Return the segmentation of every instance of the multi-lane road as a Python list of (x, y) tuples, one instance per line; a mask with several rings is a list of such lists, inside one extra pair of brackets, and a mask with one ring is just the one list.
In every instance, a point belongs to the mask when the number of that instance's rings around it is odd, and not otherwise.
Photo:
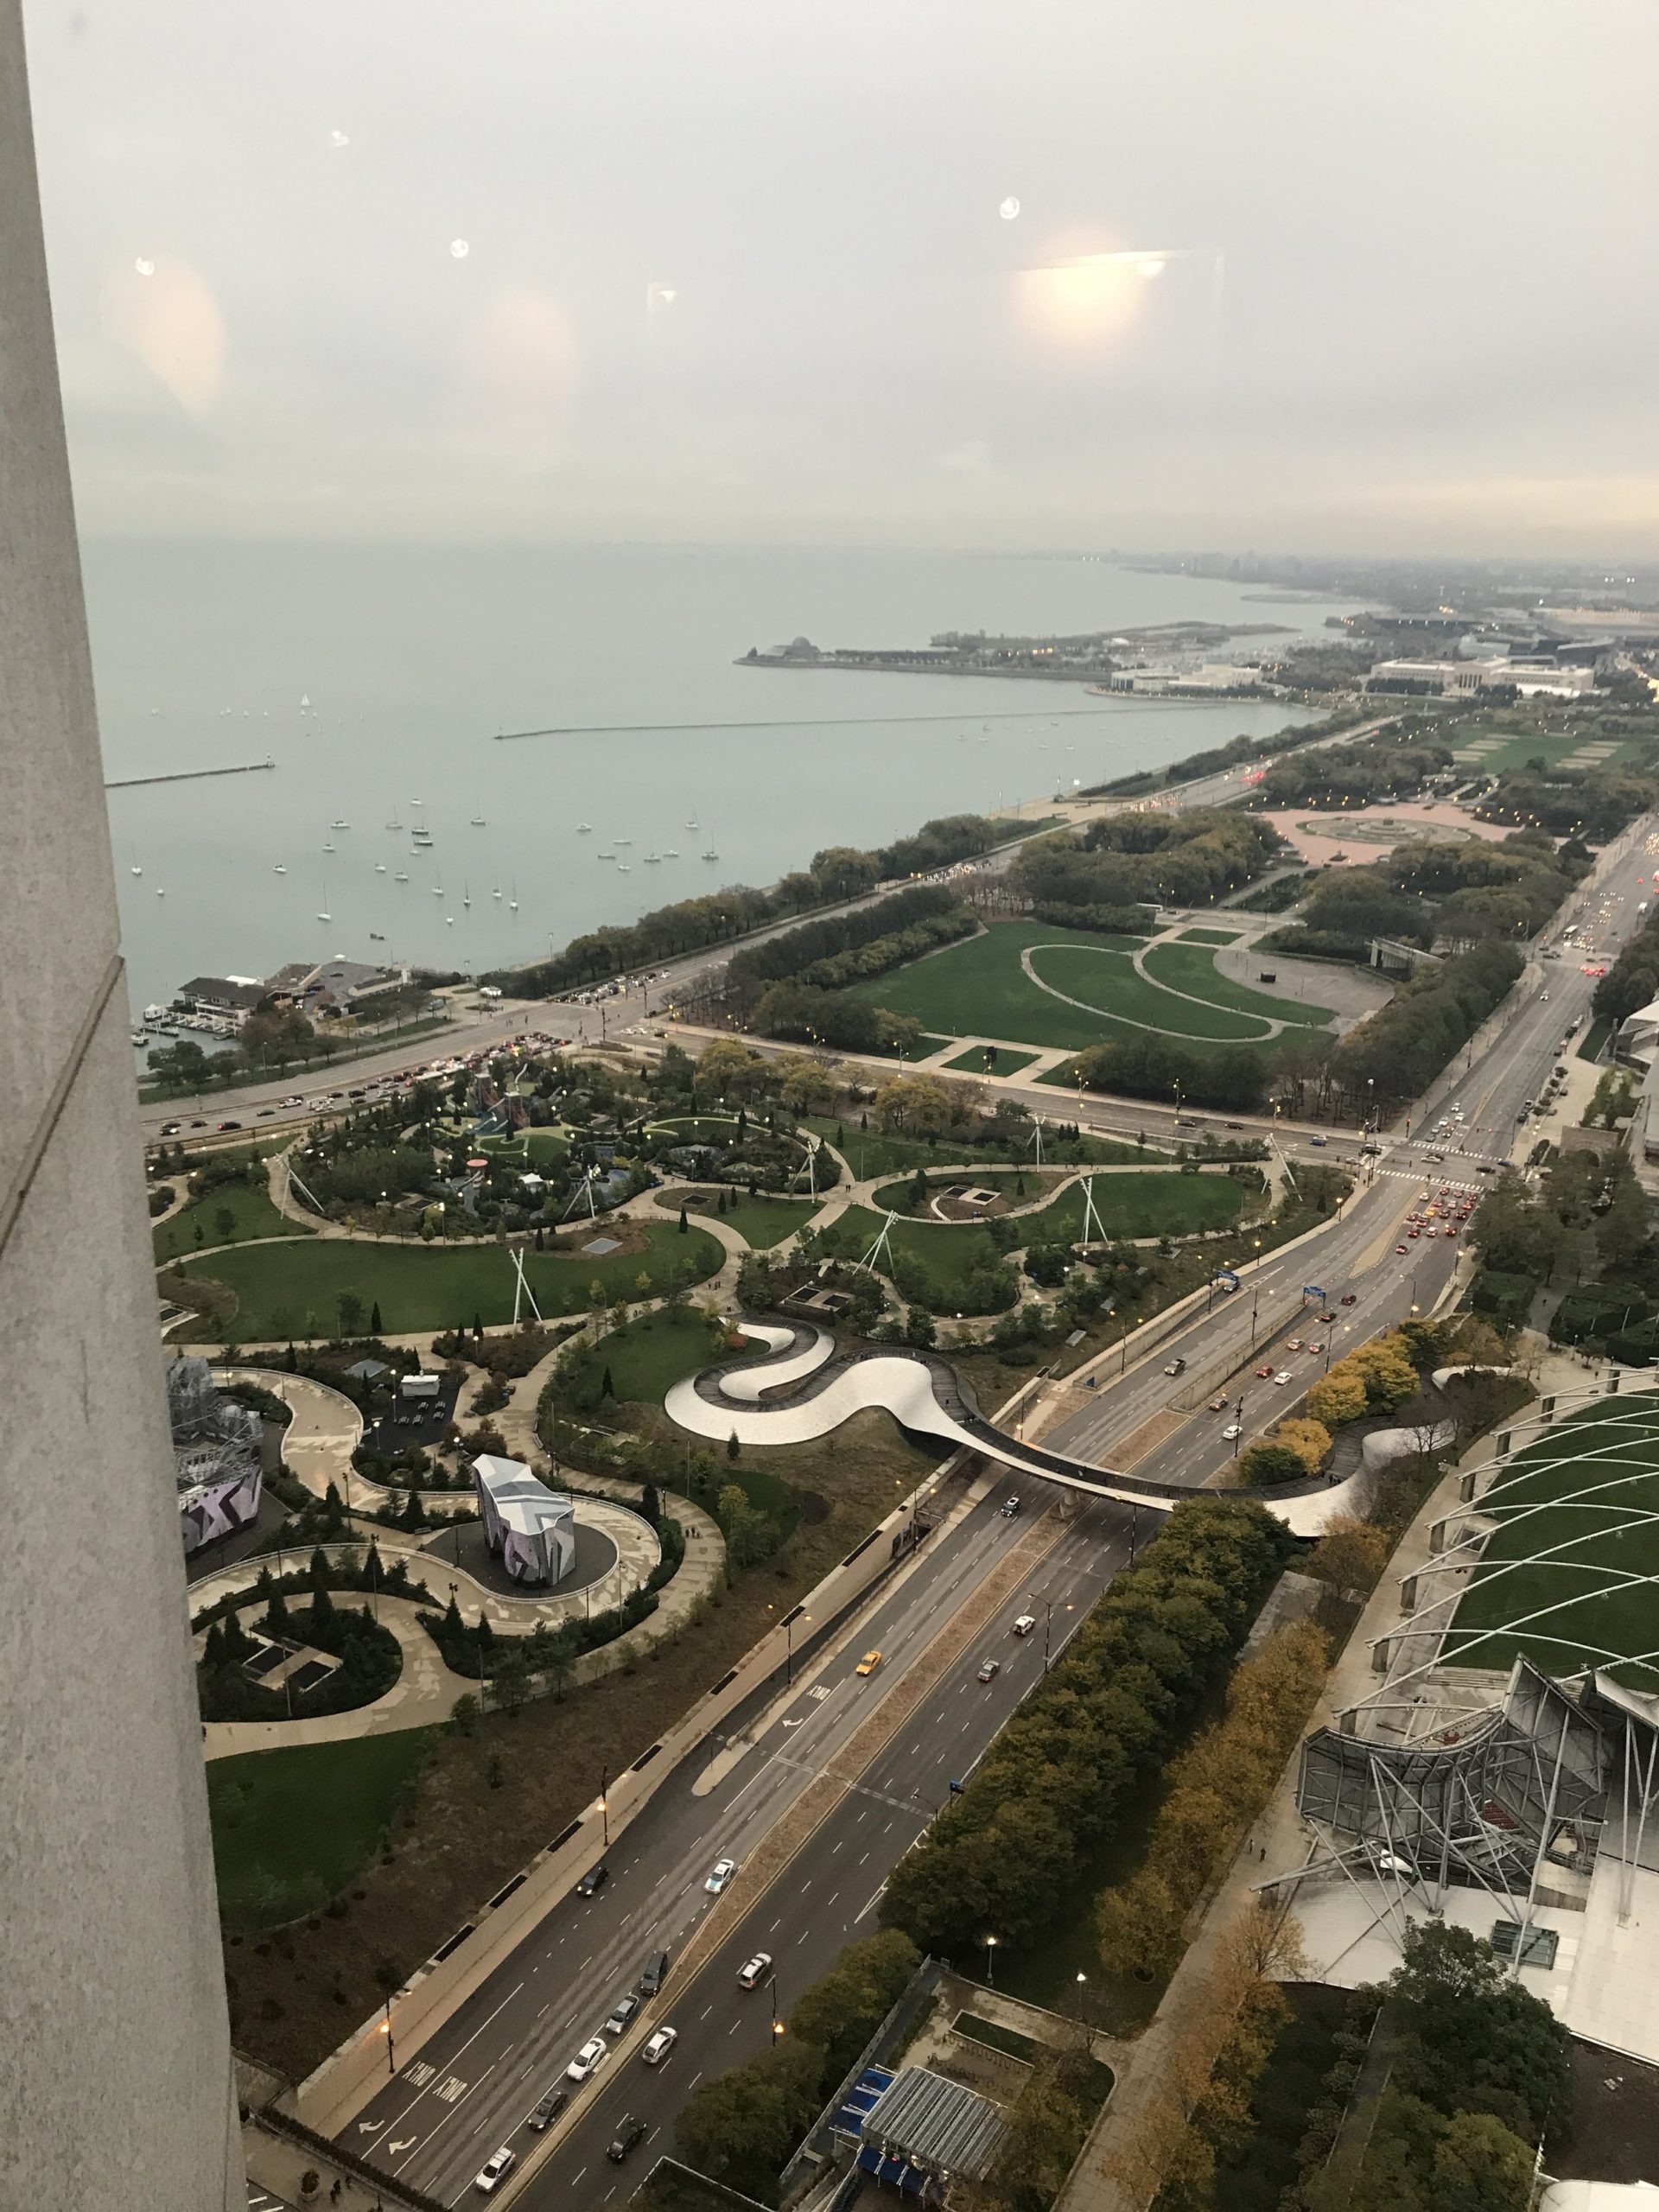
[[(1063, 1504), (1026, 1484), (1026, 1510), (1010, 1519), (1001, 1508), (1023, 1487), (1006, 1478), (988, 1484), (893, 1578), (859, 1621), (805, 1661), (706, 1765), (689, 1762), (602, 1854), (609, 1879), (591, 1897), (571, 1896), (554, 1909), (435, 2036), (402, 2058), (399, 2073), (343, 2132), (343, 2140), (446, 2202), (464, 2201), (484, 2160), (502, 2144), (525, 2156), (539, 2145), (525, 2118), (660, 1948), (671, 1951), (670, 1977), (650, 2022), (679, 2031), (669, 2063), (653, 2070), (639, 2059), (645, 2035), (637, 2024), (573, 2102), (549, 2158), (522, 2194), (529, 2206), (593, 2207), (626, 2192), (636, 2175), (606, 2158), (621, 2119), (639, 2115), (649, 2133), (632, 2157), (640, 2168), (668, 2147), (675, 2116), (698, 2081), (765, 2048), (780, 2017), (849, 1941), (876, 1929), (875, 1907), (887, 1876), (1044, 1669), (1046, 1630), (1056, 1653), (1128, 1554), (1128, 1513), (1107, 1501)], [(1001, 1603), (989, 1609), (918, 1704), (866, 1763), (768, 1886), (718, 1905), (703, 1885), (718, 1858), (745, 1861), (964, 1608), (982, 1609), (983, 1584), (1019, 1548), (1030, 1560)], [(711, 1910), (724, 1916), (718, 1942), (699, 1967), (679, 1958)], [(739, 1986), (738, 1968), (757, 1952), (771, 1955), (772, 1973), (753, 1991)], [(1012, 1634), (1012, 1621), (1031, 1611), (1044, 1624), (1025, 1638)], [(861, 1678), (857, 1662), (872, 1648), (883, 1655), (875, 1674)], [(992, 1681), (978, 1679), (985, 1656), (1001, 1662)]]
[[(781, 2014), (852, 1936), (871, 1930), (886, 1877), (1042, 1671), (1044, 1636), (1013, 1637), (1017, 1614), (1037, 1612), (1058, 1645), (1130, 1554), (1132, 1512), (1105, 1500), (1064, 1508), (1034, 1480), (1001, 1477), (976, 1500), (965, 1500), (856, 1619), (804, 1656), (791, 1688), (739, 1718), (732, 1747), (668, 1780), (607, 1853), (605, 1886), (557, 1904), (342, 2131), (351, 2145), (449, 2204), (466, 2201), (485, 2158), (505, 2144), (533, 2166), (513, 2200), (532, 2208), (600, 2205), (625, 2195), (635, 2171), (671, 2145), (673, 2120), (699, 2080), (765, 2048)], [(1407, 1124), (1384, 1135), (1340, 1216), (1290, 1252), (1270, 1255), (1122, 1377), (1073, 1396), (1045, 1443), (1107, 1464), (1126, 1440), (1141, 1440), (1135, 1471), (1198, 1484), (1219, 1472), (1234, 1451), (1206, 1397), (1244, 1398), (1247, 1436), (1296, 1395), (1252, 1376), (1268, 1355), (1313, 1379), (1314, 1362), (1276, 1347), (1298, 1328), (1304, 1285), (1319, 1284), (1338, 1320), (1317, 1338), (1337, 1351), (1440, 1296), (1460, 1248), (1453, 1239), (1408, 1239), (1401, 1226), (1423, 1192), (1444, 1182), (1474, 1189), (1525, 1142), (1531, 1126), (1518, 1118), (1560, 1058), (1568, 1023), (1582, 1023), (1593, 982), (1572, 956), (1529, 966), (1526, 980)], [(912, 1669), (969, 1610), (985, 1614), (893, 1733), (860, 1768), (849, 1758), (836, 1798), (766, 1886), (743, 1878), (721, 1904), (703, 1886), (717, 1857), (748, 1861)], [(526, 2116), (659, 1948), (683, 1955), (711, 1910), (722, 1917), (691, 1966), (677, 1964), (647, 2020), (680, 2031), (669, 2062), (655, 2070), (640, 2063), (641, 2028), (624, 2035), (545, 2140), (524, 2127)], [(1573, 905), (1606, 959), (1632, 926), (1651, 857), (1632, 833), (1606, 855)], [(606, 2149), (627, 2114), (646, 2126), (630, 2165), (613, 2166)], [(1312, 1150), (1302, 1135), (1290, 1140), (1294, 1161), (1357, 1157), (1357, 1140)], [(983, 1586), (1024, 1546), (1017, 1584), (989, 1606)], [(737, 1968), (755, 1952), (770, 1954), (775, 1981), (742, 1989)], [(873, 1676), (855, 1673), (861, 1654), (876, 1647), (884, 1657)], [(977, 1679), (986, 1656), (1003, 1662), (990, 1683)], [(1017, 1495), (1026, 1510), (1005, 1518), (1000, 1504)]]

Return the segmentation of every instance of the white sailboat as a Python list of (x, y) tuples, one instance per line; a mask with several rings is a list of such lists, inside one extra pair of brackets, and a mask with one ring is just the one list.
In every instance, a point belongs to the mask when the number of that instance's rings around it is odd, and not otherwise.
[(400, 883), (407, 883), (410, 880), (408, 873), (400, 869), (395, 872), (394, 880)]
[(463, 887), (463, 899), (462, 903), (464, 908), (470, 908), (471, 903), (469, 887), (464, 881)]
[(510, 910), (516, 912), (518, 909), (519, 903), (517, 897), (516, 876), (512, 879), (512, 894), (509, 902)]
[(274, 873), (279, 875), (285, 875), (288, 871), (284, 863), (279, 861), (275, 864)]
[(592, 824), (585, 821), (578, 823), (576, 826), (576, 834), (581, 835), (591, 834)]

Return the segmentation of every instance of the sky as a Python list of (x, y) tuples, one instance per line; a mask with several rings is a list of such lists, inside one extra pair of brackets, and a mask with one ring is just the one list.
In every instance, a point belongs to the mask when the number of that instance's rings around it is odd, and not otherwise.
[(1659, 552), (1659, 265), (1651, 235), (1659, 182), (1659, 9), (1635, 0), (25, 0), (48, 239), (79, 510), (89, 535), (478, 541), (631, 541), (1649, 556)]

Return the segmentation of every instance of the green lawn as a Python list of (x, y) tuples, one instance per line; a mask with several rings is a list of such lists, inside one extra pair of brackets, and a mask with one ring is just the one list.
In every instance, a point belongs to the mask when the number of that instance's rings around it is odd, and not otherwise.
[(1324, 1027), (1332, 1020), (1329, 1009), (1266, 995), (1220, 973), (1211, 953), (1175, 943), (1154, 947), (1146, 957), (1147, 969), (1173, 988), (1251, 1014), (1269, 1016), (1299, 1027)]
[[(307, 1237), (315, 1233), (308, 1226), (283, 1216), (272, 1203), (265, 1189), (230, 1183), (191, 1203), (155, 1229), (152, 1238), (157, 1262), (188, 1255), (200, 1249), (266, 1237)], [(226, 1236), (214, 1217), (226, 1210), (234, 1217), (234, 1224)], [(194, 1233), (199, 1226), (202, 1233), (200, 1244)]]
[(220, 1915), (232, 1934), (276, 1926), (319, 1908), (345, 1890), (372, 1856), (405, 1794), (411, 1789), (439, 1732), (435, 1728), (417, 1728), (330, 1744), (287, 1747), (212, 1761), (207, 1770)]
[[(1652, 1582), (1628, 1582), (1624, 1576), (1659, 1577), (1659, 1520), (1619, 1530), (1614, 1524), (1634, 1512), (1659, 1513), (1659, 1395), (1648, 1393), (1608, 1400), (1544, 1433), (1516, 1457), (1497, 1497), (1484, 1508), (1500, 1522), (1487, 1543), (1475, 1580), (1457, 1608), (1445, 1656), (1449, 1663), (1507, 1669), (1515, 1656), (1524, 1654), (1553, 1675), (1621, 1657), (1631, 1663), (1612, 1669), (1636, 1688), (1659, 1688), (1659, 1613), (1654, 1604)], [(1551, 1503), (1593, 1484), (1594, 1496), (1581, 1504)], [(1513, 1625), (1548, 1607), (1551, 1611), (1526, 1627)]]
[(1077, 1048), (1101, 1041), (1102, 1025), (1085, 1012), (1067, 1007), (1032, 982), (1020, 967), (1020, 953), (1034, 944), (1076, 944), (1097, 953), (1133, 950), (1138, 939), (1090, 935), (1023, 921), (995, 924), (981, 936), (951, 946), (861, 988), (862, 995), (887, 1008), (916, 1016), (928, 1030), (961, 1037), (988, 1037), (1014, 1043)]
[[(1096, 1205), (1109, 1237), (1128, 1239), (1230, 1227), (1241, 1211), (1244, 1193), (1240, 1183), (1225, 1175), (1103, 1174), (1093, 1179)], [(893, 1227), (890, 1242), (894, 1252), (908, 1250), (944, 1281), (959, 1283), (982, 1258), (988, 1239), (980, 1224), (925, 1222), (901, 1218)], [(1018, 1217), (1024, 1242), (1079, 1241), (1083, 1233), (1084, 1205), (1081, 1187), (1074, 1182), (1047, 1205)], [(865, 1207), (853, 1207), (833, 1227), (840, 1240), (857, 1242), (860, 1255), (875, 1241), (885, 1216)]]
[[(1131, 1024), (1198, 1046), (1268, 1041), (1266, 1020), (1275, 1016), (1300, 1027), (1320, 1027), (1329, 1019), (1322, 1009), (1271, 999), (1217, 975), (1211, 950), (1205, 944), (1173, 943), (1156, 947), (1147, 955), (1146, 976), (1136, 970), (1130, 959), (1141, 940), (1067, 931), (1029, 922), (1007, 922), (861, 988), (871, 1001), (961, 1035), (1074, 1051), (1132, 1034)], [(976, 1056), (970, 1051), (950, 1065), (973, 1067)], [(1031, 975), (1020, 964), (1030, 955)]]
[[(832, 1141), (849, 1163), (855, 1179), (908, 1171), (920, 1166), (929, 1169), (955, 1164), (1020, 1166), (1032, 1157), (1028, 1143), (1014, 1159), (999, 1147), (967, 1144), (945, 1137), (931, 1145), (923, 1140), (860, 1128), (855, 1124), (818, 1117), (801, 1123)], [(1155, 1160), (1166, 1156), (1153, 1147), (1143, 1148), (1089, 1136), (1077, 1141), (1077, 1164), (1124, 1164)], [(1046, 1139), (1046, 1153), (1052, 1153), (1052, 1141)]]
[[(237, 1323), (244, 1341), (274, 1340), (293, 1334), (313, 1336), (334, 1329), (338, 1294), (353, 1290), (367, 1306), (380, 1306), (383, 1328), (391, 1334), (442, 1328), (480, 1316), (486, 1327), (511, 1321), (516, 1275), (505, 1249), (492, 1243), (443, 1248), (342, 1239), (314, 1239), (226, 1250), (185, 1265), (186, 1273), (205, 1273), (228, 1285), (238, 1299)], [(698, 1230), (682, 1236), (673, 1222), (645, 1224), (646, 1249), (594, 1260), (562, 1253), (524, 1254), (525, 1274), (544, 1316), (552, 1317), (586, 1310), (592, 1282), (600, 1281), (611, 1300), (639, 1297), (638, 1278), (644, 1270), (658, 1291), (666, 1287), (670, 1268), (691, 1266), (699, 1282), (718, 1272), (725, 1255), (715, 1238)], [(594, 1237), (613, 1233), (602, 1220), (591, 1225)]]
[[(1202, 1005), (1164, 989), (1136, 970), (1125, 956), (1068, 944), (1056, 944), (1033, 950), (1032, 966), (1042, 982), (1096, 1011), (1102, 1019), (1090, 1041), (1121, 1041), (1135, 1033), (1127, 1024), (1195, 1043), (1251, 1043), (1263, 1041), (1269, 1036), (1264, 1020), (1224, 1007), (1217, 1001)], [(1195, 960), (1212, 976), (1211, 955), (1199, 949), (1170, 946), (1167, 951)], [(1190, 988), (1185, 976), (1170, 975), (1167, 980), (1181, 991)], [(1090, 1017), (1070, 1007), (1062, 1009), (1084, 1023)]]
[[(770, 1249), (804, 1225), (818, 1210), (818, 1203), (808, 1198), (797, 1198), (750, 1195), (728, 1197), (724, 1222), (756, 1250)], [(715, 1213), (714, 1199), (706, 1198), (689, 1208), (690, 1217)], [(660, 1193), (659, 1203), (677, 1203), (672, 1193)]]
[(1643, 741), (1634, 739), (1604, 739), (1588, 717), (1577, 723), (1570, 734), (1544, 725), (1560, 722), (1564, 709), (1559, 702), (1539, 709), (1540, 722), (1530, 727), (1526, 720), (1528, 709), (1522, 706), (1478, 712), (1446, 726), (1438, 741), (1456, 753), (1484, 741), (1494, 741), (1493, 749), (1482, 753), (1478, 764), (1458, 764), (1466, 773), (1494, 774), (1522, 766), (1532, 758), (1542, 758), (1551, 767), (1578, 753), (1582, 746), (1613, 743), (1617, 748), (1602, 764), (1610, 768), (1620, 766)]
[(1230, 945), (1237, 942), (1242, 931), (1194, 928), (1179, 931), (1179, 943), (1215, 946)]
[(712, 1331), (700, 1312), (687, 1307), (659, 1310), (635, 1319), (603, 1338), (594, 1349), (594, 1359), (611, 1370), (615, 1399), (660, 1407), (668, 1389), (678, 1381), (727, 1355), (721, 1337)]
[(1005, 1048), (995, 1052), (995, 1062), (988, 1063), (986, 1047), (975, 1046), (944, 1063), (944, 1068), (954, 1071), (967, 1071), (977, 1075), (1004, 1077), (1014, 1075), (1032, 1065), (1039, 1055), (1036, 1052), (1011, 1051)]

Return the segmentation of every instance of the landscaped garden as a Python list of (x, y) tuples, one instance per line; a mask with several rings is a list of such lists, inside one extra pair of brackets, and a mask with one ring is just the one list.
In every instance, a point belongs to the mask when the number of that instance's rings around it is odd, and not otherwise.
[[(1103, 1173), (1090, 1179), (1096, 1208), (1109, 1241), (1181, 1235), (1228, 1227), (1238, 1217), (1247, 1187), (1229, 1174), (1164, 1173)], [(1001, 1218), (1018, 1231), (1020, 1243), (1080, 1242), (1084, 1234), (1085, 1201), (1082, 1183), (1075, 1180), (1046, 1205)], [(914, 1241), (925, 1237), (934, 1253), (949, 1249), (938, 1240), (958, 1236), (972, 1224), (902, 1220), (893, 1225), (893, 1249), (916, 1249), (918, 1257), (930, 1257)], [(869, 1224), (868, 1243), (880, 1231), (880, 1216), (865, 1208), (851, 1208), (842, 1217), (858, 1235)], [(874, 1205), (897, 1207), (908, 1198), (908, 1186), (897, 1184), (872, 1192)]]
[[(1217, 973), (1212, 947), (1228, 941), (1220, 931), (1189, 932), (1181, 941), (1156, 945), (1147, 954), (1144, 976), (1132, 963), (1143, 940), (1021, 920), (995, 923), (981, 934), (861, 987), (863, 995), (893, 1012), (912, 1015), (934, 1030), (1071, 1051), (1098, 1045), (1115, 1022), (1121, 1035), (1140, 1029), (1179, 1038), (1194, 1047), (1268, 1041), (1268, 1022), (1276, 1019), (1306, 1030), (1324, 1027), (1330, 1017), (1324, 1008), (1269, 997)], [(972, 1065), (977, 1055), (970, 1052), (950, 1065)]]
[(156, 1262), (188, 1257), (201, 1249), (267, 1238), (306, 1237), (315, 1233), (307, 1224), (284, 1217), (271, 1202), (261, 1168), (259, 1182), (228, 1181), (219, 1185), (156, 1226), (152, 1235)]
[[(771, 1249), (805, 1225), (817, 1210), (817, 1202), (806, 1198), (792, 1198), (731, 1193), (727, 1196), (724, 1211), (720, 1212), (716, 1193), (696, 1191), (684, 1198), (690, 1219), (714, 1215), (756, 1249)], [(682, 1194), (671, 1191), (659, 1193), (658, 1203), (666, 1208), (678, 1205)]]
[[(351, 1292), (366, 1307), (378, 1309), (381, 1328), (389, 1334), (440, 1329), (477, 1318), (487, 1327), (512, 1319), (517, 1276), (507, 1250), (498, 1243), (437, 1246), (349, 1239), (302, 1240), (224, 1250), (179, 1268), (187, 1285), (200, 1275), (225, 1284), (236, 1299), (235, 1330), (242, 1342), (273, 1341), (333, 1331), (340, 1294)], [(588, 1258), (568, 1231), (565, 1250), (524, 1253), (525, 1277), (544, 1316), (585, 1312), (597, 1284), (611, 1303), (664, 1294), (677, 1276), (683, 1287), (717, 1274), (725, 1255), (715, 1239), (698, 1229), (681, 1236), (675, 1223), (595, 1224), (582, 1243), (617, 1238), (621, 1250)]]

